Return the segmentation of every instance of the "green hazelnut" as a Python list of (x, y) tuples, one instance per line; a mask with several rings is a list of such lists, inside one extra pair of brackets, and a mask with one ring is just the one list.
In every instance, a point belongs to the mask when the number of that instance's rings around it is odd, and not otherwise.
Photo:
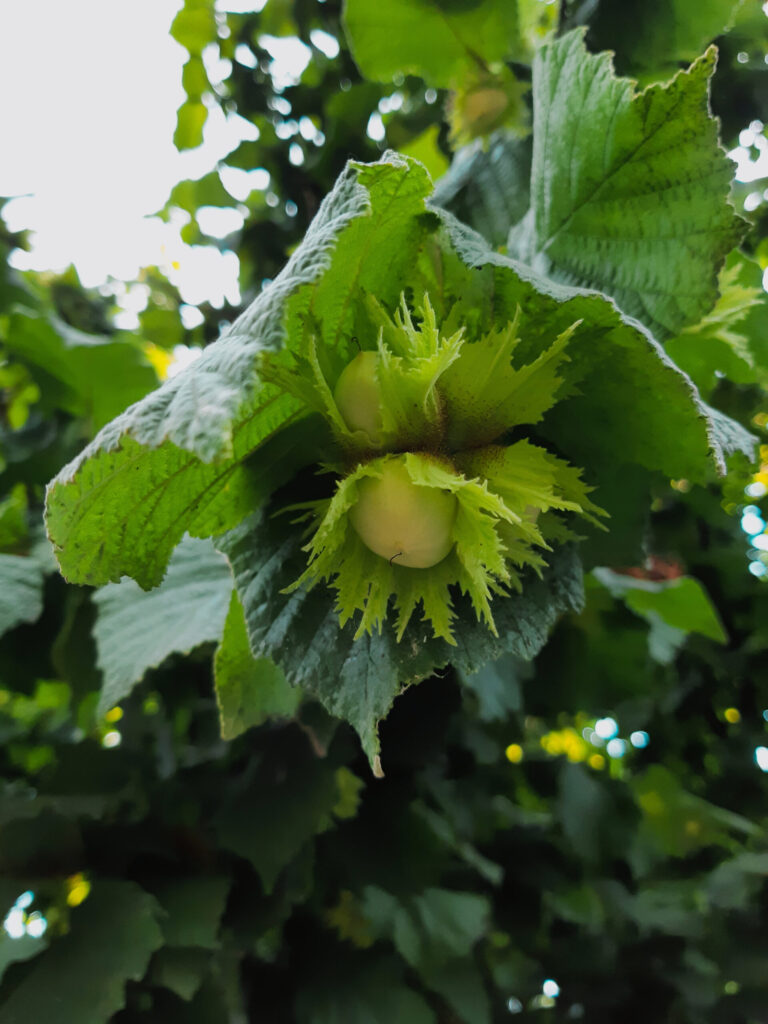
[(352, 431), (363, 431), (374, 446), (381, 444), (382, 434), (381, 391), (377, 376), (378, 353), (371, 351), (362, 351), (345, 368), (339, 378), (334, 391), (334, 398), (339, 411), (347, 427)]
[(441, 562), (449, 553), (454, 545), (453, 530), (458, 510), (458, 501), (452, 493), (432, 487), (415, 484), (410, 477), (403, 456), (383, 461), (381, 476), (364, 478), (358, 486), (358, 501), (350, 511), (350, 520), (355, 530), (369, 549), (397, 565), (415, 568), (429, 568)]

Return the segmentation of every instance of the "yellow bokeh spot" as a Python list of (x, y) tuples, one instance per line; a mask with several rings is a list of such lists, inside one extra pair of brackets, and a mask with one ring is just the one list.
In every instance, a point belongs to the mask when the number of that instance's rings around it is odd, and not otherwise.
[(524, 752), (522, 747), (518, 744), (510, 744), (505, 751), (505, 755), (508, 761), (516, 764), (522, 761)]
[(166, 380), (169, 368), (175, 359), (172, 353), (151, 342), (146, 342), (143, 347), (145, 356), (155, 371), (159, 380)]
[(541, 737), (540, 741), (541, 745), (546, 752), (553, 756), (557, 756), (563, 752), (562, 741), (561, 735), (556, 732), (550, 732)]
[(686, 479), (670, 480), (671, 487), (675, 490), (681, 493), (687, 493), (691, 488), (690, 481)]
[(580, 734), (572, 728), (566, 728), (561, 730), (548, 733), (541, 737), (540, 742), (544, 750), (552, 756), (566, 755), (571, 762), (580, 762), (586, 760), (589, 753), (589, 746)]
[(81, 874), (76, 874), (66, 879), (67, 891), (66, 902), (71, 907), (75, 907), (81, 904), (88, 896), (91, 890), (91, 883)]
[(741, 720), (741, 715), (738, 709), (733, 707), (730, 707), (724, 710), (724, 719), (730, 724), (738, 724)]
[(702, 826), (700, 822), (694, 819), (687, 819), (684, 827), (687, 835), (694, 837), (699, 836), (702, 830)]
[(596, 753), (590, 756), (588, 760), (589, 766), (597, 770), (602, 770), (605, 766), (605, 759), (603, 755)]
[(117, 705), (105, 714), (105, 720), (110, 723), (115, 723), (121, 720), (123, 716), (123, 709)]

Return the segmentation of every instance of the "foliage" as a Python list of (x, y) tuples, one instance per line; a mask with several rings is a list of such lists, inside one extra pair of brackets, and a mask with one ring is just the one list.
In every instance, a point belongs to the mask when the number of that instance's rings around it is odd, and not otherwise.
[[(766, 733), (767, 495), (764, 184), (750, 203), (724, 153), (758, 117), (767, 79), (768, 21), (740, 2), (626, 4), (500, 0), (413, 2), (271, 0), (244, 14), (208, 0), (185, 0), (171, 30), (187, 53), (175, 144), (194, 149), (216, 104), (257, 129), (205, 176), (175, 186), (161, 215), (186, 211), (185, 242), (204, 242), (202, 207), (245, 210), (237, 238), (244, 310), (202, 308), (201, 328), (181, 327), (178, 293), (153, 267), (142, 273), (150, 298), (137, 332), (116, 331), (110, 302), (81, 288), (75, 276), (0, 272), (0, 884), (0, 1024), (32, 1019), (123, 1024), (238, 1022), (481, 1024), (522, 1019), (754, 1024), (766, 1017)], [(349, 516), (363, 488), (396, 462), (417, 488), (457, 496), (450, 555), (433, 567), (411, 569), (374, 554)], [(372, 434), (347, 421), (337, 384), (359, 353), (372, 357), (380, 417)], [(309, 63), (293, 85), (279, 80), (269, 46), (291, 36), (306, 43)], [(177, 343), (204, 344), (200, 358), (170, 375)], [(257, 169), (259, 186), (235, 200), (232, 172)], [(212, 52), (232, 62), (223, 82), (210, 81)], [(24, 238), (0, 234), (4, 258)]]

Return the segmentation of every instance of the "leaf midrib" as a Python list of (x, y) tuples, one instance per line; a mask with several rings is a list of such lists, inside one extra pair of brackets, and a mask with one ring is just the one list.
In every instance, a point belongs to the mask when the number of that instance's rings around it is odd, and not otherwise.
[[(634, 159), (643, 147), (654, 138), (660, 129), (664, 127), (685, 98), (682, 90), (668, 111), (666, 118), (662, 120), (645, 136), (617, 163), (613, 165), (607, 175), (600, 180), (585, 197), (576, 204), (565, 218), (540, 246), (539, 252), (546, 252), (575, 216), (582, 208), (590, 204), (603, 187), (625, 166)], [(639, 95), (635, 94), (623, 113), (631, 109), (632, 104), (637, 101)], [(617, 114), (614, 110), (611, 121), (612, 127), (615, 122)], [(572, 157), (569, 161), (569, 177), (571, 173)]]

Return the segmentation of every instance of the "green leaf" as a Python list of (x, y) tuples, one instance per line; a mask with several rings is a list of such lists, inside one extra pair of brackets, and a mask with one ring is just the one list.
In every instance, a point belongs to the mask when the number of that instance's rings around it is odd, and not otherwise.
[(335, 773), (330, 765), (316, 759), (296, 760), (270, 778), (264, 774), (225, 802), (213, 821), (220, 845), (249, 861), (258, 873), (265, 891), (271, 892), (280, 873), (299, 853), (307, 842), (332, 824), (332, 813), (339, 797)]
[(281, 670), (269, 658), (255, 658), (250, 650), (242, 605), (236, 593), (232, 593), (230, 606), (220, 644), (216, 652), (214, 664), (215, 685), (220, 718), (222, 739), (234, 739), (251, 727), (262, 724), (270, 718), (293, 717), (302, 698), (301, 690), (290, 686)]
[(44, 1021), (48, 1024), (106, 1024), (125, 1003), (125, 985), (127, 980), (138, 981), (144, 976), (152, 952), (163, 943), (157, 916), (159, 909), (154, 899), (132, 882), (116, 881), (94, 882), (92, 892), (81, 906), (73, 911), (69, 933), (53, 941), (20, 982), (0, 1005), (0, 1024), (27, 1024), (29, 1020)]
[(739, 239), (743, 229), (727, 199), (733, 168), (718, 145), (717, 122), (708, 112), (709, 81), (715, 66), (714, 48), (667, 83), (636, 93), (633, 81), (614, 77), (610, 54), (589, 55), (580, 31), (543, 46), (534, 64), (534, 145), (532, 171), (533, 260), (574, 283), (600, 289), (614, 298), (623, 311), (637, 317), (660, 337), (670, 336), (704, 316), (717, 301), (717, 276), (725, 257)]
[[(181, 322), (177, 308), (168, 308), (152, 305), (148, 305), (146, 309), (139, 314), (140, 329), (142, 336), (151, 339), (151, 344), (169, 353), (176, 345), (185, 343), (185, 330)], [(153, 348), (147, 350), (163, 359), (165, 354), (155, 353)], [(163, 360), (167, 362), (167, 357)]]
[(659, 585), (659, 590), (651, 591), (642, 588), (634, 589), (625, 595), (625, 602), (630, 609), (646, 617), (659, 616), (667, 625), (685, 632), (695, 632), (721, 643), (727, 643), (728, 638), (716, 610), (701, 583), (690, 577), (683, 577), (677, 580), (671, 580)]
[(668, 625), (661, 618), (651, 617), (650, 622), (650, 629), (648, 635), (648, 649), (652, 658), (660, 664), (669, 665), (674, 661), (685, 642), (687, 634), (682, 631)]
[(450, 891), (445, 889), (429, 888), (418, 894), (407, 897), (397, 897), (372, 885), (364, 890), (362, 908), (376, 935), (392, 940), (400, 954), (417, 971), (428, 973), (441, 967), (455, 958), (469, 957), (473, 947), (485, 933), (489, 923), (490, 907), (487, 899), (475, 893)]
[(419, 681), (450, 662), (467, 671), (476, 671), (486, 662), (510, 651), (530, 661), (541, 649), (555, 621), (563, 611), (581, 608), (583, 597), (580, 567), (572, 550), (562, 548), (555, 552), (540, 579), (526, 577), (521, 594), (494, 598), (494, 616), (499, 636), (478, 625), (468, 600), (456, 596), (455, 648), (443, 640), (430, 639), (422, 625), (411, 622), (399, 644), (390, 625), (378, 633), (355, 638), (355, 623), (349, 622), (340, 629), (331, 591), (324, 587), (283, 592), (304, 570), (306, 563), (301, 532), (285, 516), (273, 517), (267, 512), (257, 514), (217, 542), (232, 564), (237, 590), (244, 609), (251, 648), (257, 657), (270, 657), (280, 666), (289, 682), (315, 697), (333, 715), (351, 723), (361, 737), (364, 750), (378, 771), (379, 744), (377, 728), (403, 686)]
[(202, 56), (192, 56), (184, 65), (182, 71), (182, 87), (191, 101), (199, 101), (206, 92), (210, 91), (210, 85)]
[(601, 3), (590, 26), (596, 48), (615, 50), (623, 67), (646, 74), (655, 74), (674, 68), (682, 61), (692, 62), (710, 42), (730, 28), (743, 0), (623, 0), (619, 3)]
[(157, 385), (157, 378), (140, 345), (131, 337), (114, 338), (80, 331), (54, 316), (46, 316), (25, 311), (11, 314), (5, 345), (8, 349), (42, 373), (47, 398), (65, 410), (89, 420), (94, 432), (132, 403), (142, 398)]
[(721, 643), (727, 643), (728, 638), (717, 612), (703, 585), (692, 577), (684, 576), (664, 581), (651, 581), (617, 573), (605, 568), (593, 569), (593, 574), (614, 596), (622, 598), (630, 610), (652, 622), (657, 618), (668, 626), (684, 633), (694, 632)]
[(211, 4), (197, 0), (187, 0), (182, 9), (178, 11), (171, 26), (170, 31), (173, 38), (188, 50), (191, 55), (199, 56), (208, 44), (216, 41), (217, 35), (213, 8)]
[(361, 792), (365, 787), (365, 783), (346, 767), (342, 766), (336, 772), (336, 781), (338, 793), (338, 800), (333, 809), (334, 816), (340, 820), (347, 820), (353, 818), (357, 815), (362, 798)]
[(20, 623), (36, 621), (42, 612), (43, 569), (35, 559), (14, 555), (0, 554), (0, 636)]
[(439, 128), (438, 124), (432, 124), (426, 129), (400, 149), (403, 154), (419, 161), (425, 166), (431, 178), (435, 180), (445, 173), (449, 165), (448, 159), (438, 145)]
[(664, 934), (687, 937), (693, 939), (700, 935), (702, 914), (701, 897), (697, 879), (688, 878), (678, 881), (661, 881), (645, 886), (631, 898), (626, 907), (626, 912), (637, 925), (643, 936), (659, 931)]
[(29, 528), (27, 520), (27, 492), (24, 483), (18, 483), (11, 490), (7, 497), (0, 501), (0, 552), (18, 549), (27, 538), (29, 534)]
[(697, 323), (684, 329), (678, 336), (666, 342), (665, 348), (679, 366), (689, 374), (703, 394), (710, 395), (723, 374), (736, 383), (768, 383), (768, 363), (759, 340), (765, 335), (765, 324), (768, 317), (768, 298), (762, 286), (762, 271), (759, 265), (735, 250), (729, 256), (719, 278), (720, 296), (714, 308)]
[(603, 784), (581, 765), (565, 762), (562, 767), (559, 780), (558, 815), (568, 844), (585, 860), (590, 861), (599, 859), (613, 808), (613, 803)]
[(520, 660), (509, 654), (484, 666), (474, 673), (459, 673), (462, 685), (473, 692), (477, 698), (478, 706), (477, 714), (481, 721), (488, 722), (505, 720), (513, 713), (523, 711), (523, 700), (520, 676)]
[(467, 71), (472, 69), (479, 58), (486, 63), (501, 61), (521, 51), (516, 0), (479, 0), (470, 6), (436, 3), (431, 0), (389, 0), (385, 6), (373, 0), (346, 0), (343, 19), (352, 54), (365, 78), (389, 82), (399, 73), (419, 75), (434, 86), (454, 86)]
[(164, 946), (153, 956), (148, 979), (153, 986), (166, 987), (185, 1001), (191, 1000), (199, 990), (209, 969), (211, 956), (209, 950), (194, 948), (175, 948)]
[(706, 883), (708, 897), (718, 907), (729, 909), (743, 909), (752, 905), (768, 874), (768, 854), (756, 852), (744, 852), (721, 863), (709, 874)]
[(158, 666), (173, 653), (185, 653), (203, 643), (220, 640), (232, 591), (232, 580), (226, 561), (213, 547), (210, 541), (187, 538), (173, 552), (164, 581), (152, 591), (145, 592), (130, 579), (104, 587), (94, 595), (98, 616), (93, 632), (98, 651), (98, 664), (103, 674), (103, 684), (99, 704), (100, 711), (106, 711), (128, 695), (149, 669)]
[(297, 1024), (343, 1024), (350, 1021), (359, 1024), (436, 1024), (436, 1017), (423, 997), (404, 984), (401, 965), (393, 958), (358, 956), (345, 956), (342, 962), (324, 964), (326, 969), (301, 986), (295, 1004)]
[(668, 857), (684, 857), (698, 848), (714, 844), (728, 846), (730, 831), (755, 835), (760, 833), (760, 828), (741, 816), (716, 806), (686, 791), (677, 778), (661, 765), (653, 765), (630, 783), (643, 816), (640, 835), (643, 840), (655, 847)]
[[(545, 894), (545, 904), (560, 918), (572, 924), (578, 925), (588, 933), (599, 934), (605, 929), (607, 912), (606, 901), (603, 894), (594, 886), (580, 885), (554, 892), (550, 891)], [(607, 883), (612, 886), (618, 883)]]
[(477, 231), (495, 248), (506, 244), (510, 229), (525, 216), (530, 203), (531, 139), (522, 140), (500, 130), (483, 145), (479, 141), (458, 150), (446, 174), (437, 181), (431, 202), (448, 210)]
[(479, 235), (442, 211), (444, 227), (460, 258), (471, 267), (493, 269), (495, 320), (514, 319), (519, 307), (520, 358), (538, 357), (546, 344), (579, 319), (583, 324), (568, 341), (568, 362), (561, 367), (565, 393), (544, 420), (545, 435), (566, 452), (571, 463), (589, 468), (589, 478), (598, 482), (602, 475), (613, 475), (619, 467), (636, 464), (671, 477), (703, 482), (709, 479), (712, 462), (720, 474), (725, 472), (727, 455), (736, 450), (747, 450), (753, 456), (755, 440), (734, 421), (704, 404), (688, 377), (671, 362), (655, 339), (636, 321), (626, 319), (604, 295), (558, 284), (514, 260), (493, 251)]
[[(307, 414), (299, 402), (260, 378), (256, 364), (260, 353), (300, 342), (307, 323), (319, 321), (327, 348), (339, 347), (342, 338), (354, 333), (355, 297), (360, 289), (374, 292), (385, 304), (395, 304), (431, 220), (425, 216), (424, 199), (431, 185), (422, 166), (391, 154), (375, 165), (349, 165), (320, 209), (305, 238), (282, 271), (217, 343), (206, 348), (202, 356), (107, 426), (82, 453), (59, 473), (48, 492), (47, 523), (63, 572), (70, 580), (98, 585), (130, 574), (145, 588), (158, 584), (172, 549), (186, 531), (195, 536), (217, 535), (243, 519), (277, 486), (287, 481), (301, 466), (317, 461), (328, 442), (313, 421), (285, 430)], [(248, 459), (260, 447), (257, 460)]]
[(443, 998), (464, 1024), (491, 1024), (492, 1016), (491, 1003), (479, 969), (471, 959), (465, 957), (449, 961), (423, 975), (424, 984)]
[(232, 207), (235, 201), (224, 187), (217, 171), (213, 171), (197, 179), (189, 179), (178, 182), (172, 190), (167, 202), (167, 206), (176, 206), (193, 214), (202, 206), (223, 207), (227, 208)]
[(165, 943), (170, 946), (183, 947), (197, 947), (210, 950), (220, 947), (219, 928), (231, 884), (229, 878), (207, 877), (194, 877), (166, 882), (153, 887), (153, 893), (167, 916), (162, 918), (161, 926)]
[(28, 960), (40, 954), (48, 945), (47, 938), (34, 938), (29, 935), (24, 935), (19, 938), (11, 938), (4, 930), (0, 935), (0, 980), (12, 964)]
[[(10, 363), (3, 361), (0, 365), (0, 386), (4, 395), (5, 415), (9, 427), (14, 431), (18, 431), (26, 425), (29, 419), (31, 407), (35, 406), (41, 399), (41, 392), (28, 368), (20, 363)], [(5, 468), (5, 460), (0, 460), (0, 467)]]
[[(71, 465), (64, 468), (49, 487), (47, 497), (49, 532), (62, 572), (70, 579), (99, 585), (131, 574), (144, 589), (158, 585), (162, 579), (172, 551), (187, 530), (193, 537), (218, 534), (238, 522), (302, 465), (316, 458), (315, 446), (324, 440), (323, 426), (302, 418), (296, 402), (268, 389), (236, 434), (230, 456), (211, 464), (171, 443), (158, 439), (159, 448), (144, 447), (123, 431), (130, 413), (113, 421)], [(260, 445), (258, 465), (247, 462), (253, 448)], [(213, 435), (202, 432), (197, 440), (208, 446)], [(210, 377), (204, 374), (201, 383), (203, 394)], [(218, 411), (204, 406), (206, 417)], [(153, 420), (143, 420), (144, 430)], [(280, 429), (278, 437), (268, 436)]]

